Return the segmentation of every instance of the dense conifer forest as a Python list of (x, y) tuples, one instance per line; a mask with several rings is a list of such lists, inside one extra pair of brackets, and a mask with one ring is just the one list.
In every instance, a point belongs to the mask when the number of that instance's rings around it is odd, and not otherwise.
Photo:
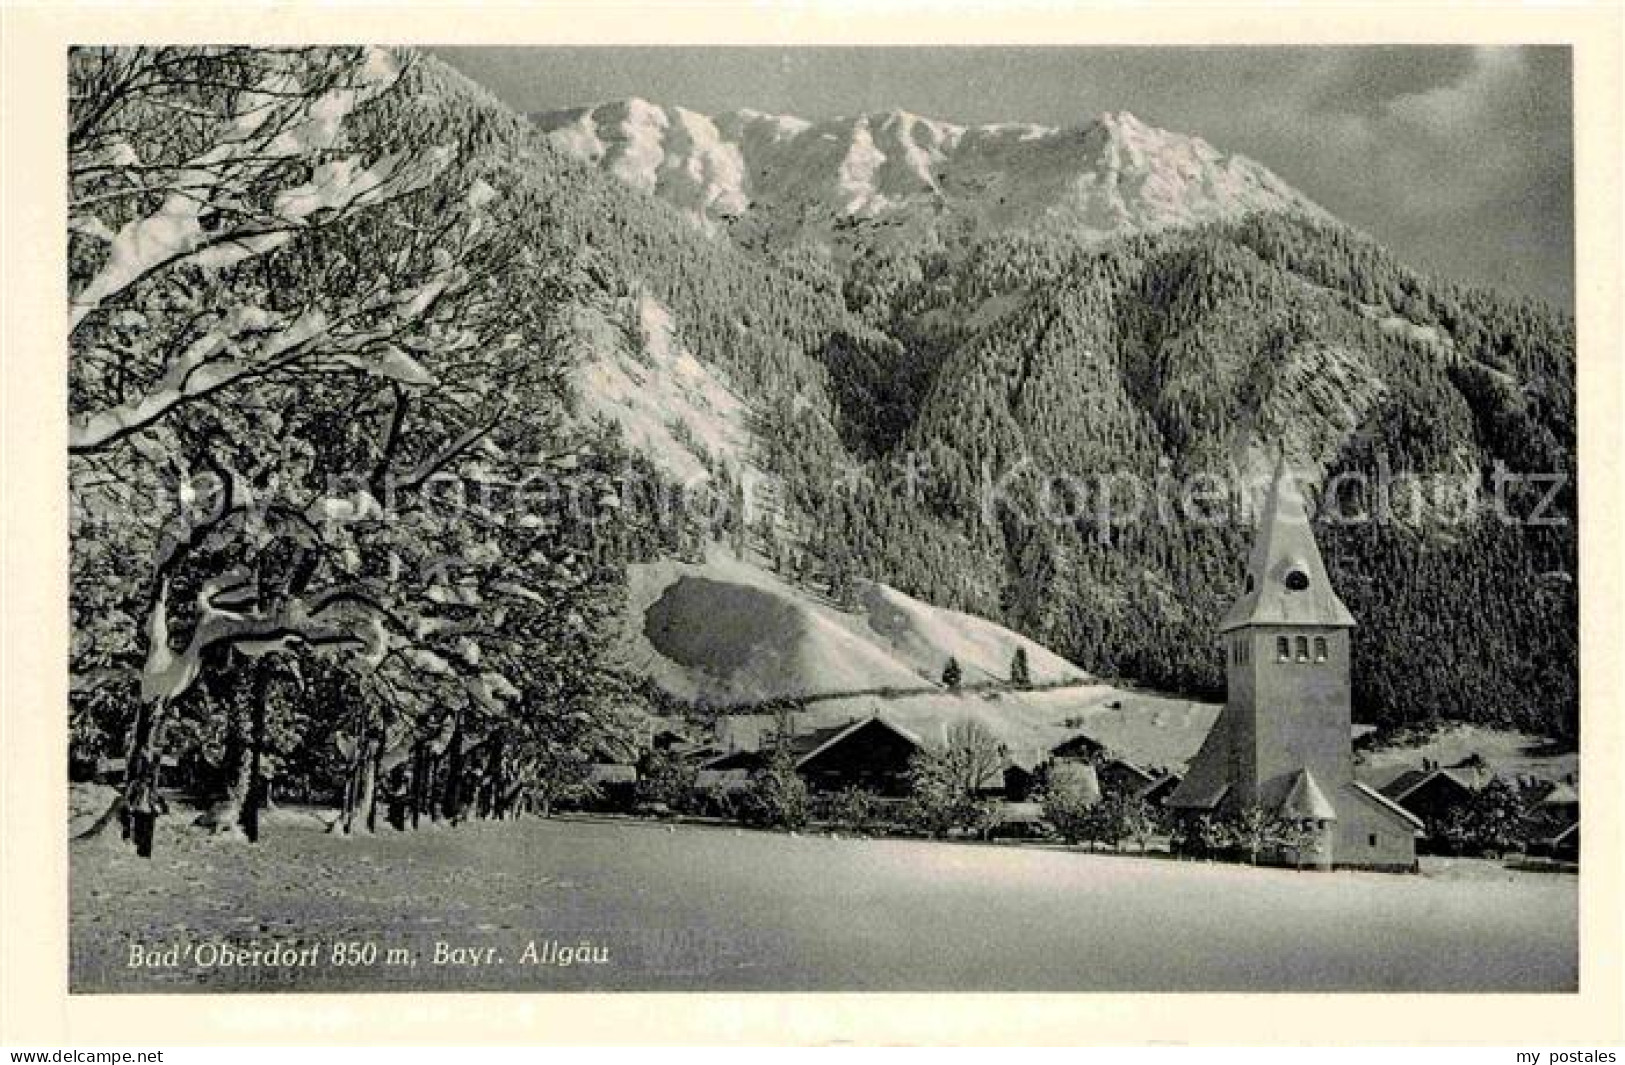
[[(525, 786), (542, 793), (625, 740), (638, 685), (611, 654), (628, 564), (724, 538), (838, 600), (859, 576), (1012, 625), (1094, 673), (1209, 698), (1223, 685), (1212, 629), (1240, 582), (1251, 532), (1245, 515), (1222, 491), (1206, 511), (1124, 521), (1065, 487), (1131, 474), (1144, 486), (1219, 473), (1284, 448), (1357, 514), (1376, 502), (1349, 474), (1420, 475), (1469, 489), (1465, 507), (1433, 499), (1394, 522), (1321, 520), (1318, 533), (1338, 590), (1355, 615), (1355, 716), (1384, 726), (1457, 718), (1575, 737), (1578, 720), (1574, 322), (1547, 306), (1418, 275), (1351, 228), (1280, 213), (1089, 243), (1061, 231), (935, 238), (838, 260), (800, 247), (747, 249), (701, 233), (666, 204), (557, 154), (527, 121), (433, 58), (403, 52), (184, 50), (76, 52), (69, 152), (71, 199), (74, 754), (128, 758), (128, 800), (168, 745), (219, 793), (222, 823), (240, 818), (246, 792), (273, 761), (360, 811), (391, 773), (417, 817), (503, 810)], [(684, 343), (751, 407), (755, 464), (782, 484), (771, 519), (747, 530), (736, 512), (672, 517), (641, 493), (660, 476), (607, 426), (577, 418), (571, 315), (588, 307), (616, 321), (629, 297), (651, 297), (669, 310)], [(517, 520), (500, 497), (541, 485), (549, 502)], [(1508, 522), (1494, 505), (1499, 467), (1561, 479), (1502, 487)], [(742, 472), (717, 459), (712, 482), (732, 496)], [(180, 475), (169, 510), (142, 502)]]

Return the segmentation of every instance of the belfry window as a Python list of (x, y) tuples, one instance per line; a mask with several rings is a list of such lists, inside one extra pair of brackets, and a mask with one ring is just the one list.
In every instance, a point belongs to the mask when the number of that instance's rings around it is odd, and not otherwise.
[(1277, 661), (1286, 661), (1290, 660), (1290, 653), (1289, 638), (1286, 636), (1278, 636), (1276, 642)]
[(1318, 636), (1314, 638), (1314, 657), (1316, 662), (1323, 662), (1327, 660), (1328, 656), (1328, 648), (1327, 641), (1325, 637)]
[(1309, 645), (1309, 641), (1307, 636), (1300, 635), (1295, 638), (1296, 652), (1296, 657), (1299, 662), (1308, 661), (1310, 657)]

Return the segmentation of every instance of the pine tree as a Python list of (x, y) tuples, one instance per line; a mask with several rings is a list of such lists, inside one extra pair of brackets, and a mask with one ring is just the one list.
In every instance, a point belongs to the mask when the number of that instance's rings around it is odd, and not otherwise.
[(1022, 690), (1030, 688), (1032, 681), (1027, 653), (1025, 647), (1019, 647), (1015, 650), (1012, 660), (1010, 678), (1012, 686)]
[(951, 691), (958, 691), (961, 685), (963, 677), (962, 668), (955, 657), (950, 657), (945, 665), (941, 678), (943, 684)]

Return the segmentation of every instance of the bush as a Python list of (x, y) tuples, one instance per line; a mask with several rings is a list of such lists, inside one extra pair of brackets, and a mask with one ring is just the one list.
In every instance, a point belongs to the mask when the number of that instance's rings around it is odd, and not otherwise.
[(738, 815), (738, 805), (734, 794), (728, 790), (718, 786), (698, 787), (693, 793), (692, 812), (702, 816), (730, 819), (735, 819)]
[(1075, 844), (1098, 839), (1100, 823), (1095, 809), (1102, 803), (1098, 780), (1093, 767), (1064, 761), (1050, 767), (1045, 788), (1040, 802), (1046, 818), (1065, 842)]
[(849, 787), (833, 797), (829, 809), (829, 819), (831, 823), (850, 832), (864, 834), (871, 832), (876, 828), (880, 819), (881, 809), (877, 796), (863, 788)]
[(1124, 793), (1115, 793), (1108, 796), (1098, 808), (1101, 825), (1100, 838), (1117, 848), (1126, 840), (1134, 840), (1142, 853), (1146, 850), (1150, 838), (1159, 826), (1157, 811), (1144, 801), (1136, 796)]
[(797, 829), (804, 826), (808, 819), (808, 795), (805, 783), (796, 771), (792, 760), (783, 754), (775, 756), (769, 765), (753, 774), (749, 788), (740, 795), (737, 805), (739, 820), (755, 827)]
[(1260, 858), (1278, 849), (1286, 838), (1286, 826), (1280, 818), (1255, 804), (1250, 804), (1234, 811), (1222, 820), (1220, 828), (1224, 843), (1233, 848), (1251, 864), (1257, 864)]
[(910, 793), (902, 809), (902, 818), (908, 826), (933, 838), (945, 838), (952, 829), (966, 822), (971, 817), (970, 804), (963, 792), (951, 783), (936, 760), (918, 757), (910, 775)]
[(634, 800), (635, 806), (646, 808), (664, 807), (670, 811), (692, 811), (697, 801), (695, 786), (697, 769), (668, 751), (654, 750), (646, 753), (640, 761)]
[(1517, 789), (1496, 778), (1465, 803), (1451, 810), (1431, 832), (1448, 853), (1498, 856), (1521, 849), (1527, 841), (1528, 827), (1524, 803)]
[(954, 828), (984, 833), (993, 821), (993, 806), (978, 797), (979, 785), (997, 772), (1002, 757), (997, 740), (983, 727), (973, 721), (965, 721), (950, 728), (945, 745), (919, 751), (911, 762), (909, 774), (910, 795), (903, 809), (903, 818), (910, 826), (935, 838), (945, 838)]
[(1171, 842), (1172, 852), (1183, 857), (1209, 858), (1214, 856), (1223, 844), (1224, 834), (1219, 823), (1209, 814), (1181, 817), (1175, 823)]

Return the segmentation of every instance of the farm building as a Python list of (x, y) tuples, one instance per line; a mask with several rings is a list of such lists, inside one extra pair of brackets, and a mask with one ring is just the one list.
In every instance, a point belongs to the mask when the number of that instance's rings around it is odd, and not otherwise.
[(1039, 788), (1040, 777), (1038, 765), (1011, 758), (1001, 772), (1002, 780), (1001, 796), (1011, 802), (1024, 802), (1031, 798)]
[(1578, 860), (1580, 801), (1578, 789), (1571, 778), (1552, 783), (1542, 796), (1529, 807), (1528, 826), (1531, 837), (1543, 844), (1546, 852), (1552, 856)]
[(1175, 774), (1155, 772), (1116, 755), (1104, 744), (1089, 735), (1080, 733), (1053, 747), (1050, 752), (1051, 764), (1078, 762), (1093, 766), (1102, 793), (1132, 795), (1153, 803), (1159, 803), (1171, 793), (1180, 778)]
[(1227, 702), (1169, 802), (1178, 816), (1223, 815), (1254, 806), (1316, 829), (1316, 840), (1299, 855), (1276, 854), (1273, 859), (1326, 868), (1337, 866), (1394, 870), (1415, 869), (1415, 837), (1423, 822), (1391, 799), (1353, 778), (1348, 633), (1356, 622), (1333, 589), (1312, 532), (1307, 506), (1283, 459), (1278, 466), (1263, 509), (1242, 592), (1217, 629), (1227, 664)]
[(1421, 847), (1425, 853), (1439, 850), (1443, 845), (1440, 827), (1467, 810), (1482, 785), (1482, 776), (1473, 769), (1445, 768), (1430, 765), (1420, 769), (1408, 770), (1381, 788), (1381, 793), (1421, 820), (1426, 827)]
[[(787, 748), (798, 772), (814, 794), (830, 794), (856, 787), (883, 797), (901, 797), (907, 793), (907, 776), (911, 759), (925, 745), (913, 734), (877, 714), (845, 724), (813, 729), (791, 735)], [(736, 790), (747, 785), (750, 773), (767, 765), (773, 753), (774, 741), (764, 734), (756, 738), (760, 745), (754, 749), (734, 750), (701, 763), (698, 784)]]
[(797, 736), (790, 745), (797, 770), (814, 793), (833, 793), (849, 788), (859, 788), (884, 797), (900, 797), (908, 792), (907, 776), (911, 759), (924, 746), (918, 737), (877, 715), (844, 726), (820, 729)]
[(1580, 798), (1577, 788), (1570, 781), (1561, 781), (1554, 784), (1535, 804), (1536, 810), (1544, 817), (1567, 824), (1572, 824), (1578, 822)]

